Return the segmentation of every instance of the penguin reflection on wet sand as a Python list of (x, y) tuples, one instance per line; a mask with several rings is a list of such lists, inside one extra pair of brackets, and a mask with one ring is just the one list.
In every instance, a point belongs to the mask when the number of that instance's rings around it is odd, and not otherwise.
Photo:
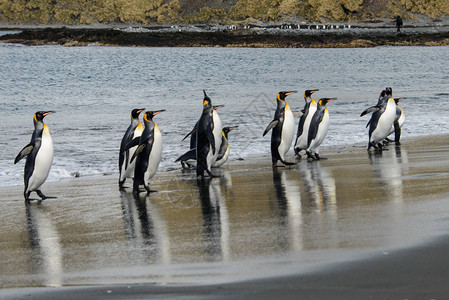
[(285, 160), (285, 156), (289, 149), (293, 140), (295, 123), (293, 114), (288, 104), (286, 103), (285, 98), (289, 95), (297, 92), (295, 91), (283, 91), (278, 93), (277, 98), (277, 108), (274, 115), (274, 119), (270, 123), (264, 131), (263, 136), (264, 136), (273, 128), (271, 139), (271, 149), (272, 163), (273, 167), (276, 167), (277, 162), (280, 161), (285, 165), (294, 165), (294, 162), (288, 162)]
[(316, 111), (312, 118), (309, 129), (308, 140), (308, 146), (306, 151), (308, 158), (315, 160), (319, 160), (321, 159), (318, 152), (318, 148), (324, 140), (327, 134), (329, 125), (329, 113), (326, 105), (328, 102), (336, 100), (336, 98), (321, 98), (318, 103)]
[(134, 139), (140, 137), (143, 131), (143, 126), (139, 119), (139, 114), (145, 109), (144, 108), (140, 109), (133, 109), (131, 113), (131, 123), (127, 129), (122, 139), (119, 152), (119, 187), (124, 188), (123, 184), (125, 183), (126, 178), (132, 178), (134, 174), (135, 161), (130, 163), (131, 158), (136, 150), (137, 145), (127, 149), (126, 146)]
[(312, 94), (320, 90), (316, 89), (314, 90), (306, 90), (304, 94), (305, 105), (303, 111), (302, 109), (303, 114), (301, 116), (299, 120), (296, 139), (294, 147), (295, 154), (300, 158), (300, 151), (307, 149), (308, 143), (308, 134), (311, 120), (317, 108), (317, 102), (312, 98)]
[(369, 112), (373, 112), (370, 120), (367, 125), (369, 128), (369, 141), (367, 150), (370, 150), (372, 146), (377, 150), (382, 150), (383, 146), (382, 141), (387, 137), (392, 126), (394, 126), (394, 121), (396, 117), (396, 105), (394, 100), (392, 96), (392, 88), (387, 88), (386, 90), (382, 91), (381, 95), (376, 106), (369, 108), (363, 112), (362, 112), (361, 116)]
[(131, 159), (131, 163), (136, 158), (134, 176), (133, 193), (140, 193), (139, 186), (143, 184), (147, 193), (154, 192), (149, 186), (149, 181), (155, 174), (158, 168), (161, 159), (162, 147), (162, 136), (157, 124), (153, 121), (153, 117), (166, 110), (160, 110), (156, 111), (147, 111), (144, 115), (144, 123), (145, 127), (140, 138), (134, 140), (128, 144), (127, 149), (135, 145), (135, 141), (138, 140), (138, 146)]
[(196, 158), (197, 164), (196, 171), (197, 177), (201, 176), (203, 179), (205, 170), (210, 177), (217, 177), (211, 171), (212, 164), (216, 161), (221, 144), (222, 126), (220, 118), (217, 112), (213, 109), (211, 100), (203, 89), (204, 98), (203, 101), (203, 110), (200, 119), (199, 118), (196, 134)]
[(53, 143), (49, 129), (43, 121), (44, 117), (50, 114), (54, 113), (54, 111), (39, 111), (34, 114), (33, 120), (34, 124), (34, 131), (32, 135), (30, 143), (23, 148), (15, 158), (14, 163), (15, 164), (23, 158), (27, 156), (24, 172), (24, 197), (26, 202), (35, 199), (30, 199), (31, 192), (35, 191), (42, 200), (50, 198), (57, 198), (44, 195), (40, 189), (41, 186), (47, 178), (53, 161), (53, 153), (54, 155)]

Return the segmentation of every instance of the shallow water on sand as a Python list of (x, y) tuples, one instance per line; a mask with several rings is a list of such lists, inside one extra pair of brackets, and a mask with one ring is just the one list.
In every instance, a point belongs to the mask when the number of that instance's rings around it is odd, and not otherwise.
[(299, 90), (298, 94), (291, 95), (287, 99), (293, 110), (301, 110), (304, 104), (302, 94), (305, 89), (320, 89), (314, 98), (335, 97), (339, 99), (328, 104), (331, 117), (331, 125), (323, 146), (339, 147), (367, 141), (366, 123), (369, 117), (359, 118), (361, 111), (377, 102), (378, 93), (387, 86), (393, 87), (394, 97), (407, 97), (402, 103), (406, 114), (406, 122), (403, 129), (403, 137), (439, 134), (449, 131), (449, 119), (442, 117), (449, 104), (448, 76), (446, 67), (449, 56), (448, 47), (383, 47), (364, 49), (263, 49), (187, 48), (81, 47), (44, 46), (33, 47), (0, 43), (0, 130), (2, 134), (0, 141), (0, 186), (22, 185), (23, 162), (13, 166), (14, 157), (29, 141), (33, 129), (32, 116), (37, 110), (54, 110), (58, 112), (45, 119), (51, 131), (55, 146), (55, 156), (49, 179), (51, 181), (77, 176), (117, 173), (118, 151), (121, 139), (129, 123), (130, 110), (143, 107), (152, 110), (167, 109), (155, 118), (163, 134), (164, 144), (161, 168), (179, 167), (173, 161), (188, 149), (188, 141), (180, 141), (193, 126), (201, 114), (203, 88), (207, 91), (214, 104), (226, 105), (219, 112), (224, 126), (240, 125), (239, 129), (230, 133), (231, 160), (269, 153), (269, 136), (262, 137), (263, 131), (272, 118), (275, 107), (275, 95), (281, 90)]
[(416, 143), (404, 142), (400, 148), (391, 147), (389, 151), (368, 155), (365, 150), (351, 147), (320, 162), (309, 162), (302, 160), (296, 167), (272, 169), (269, 163), (249, 161), (215, 171), (223, 177), (198, 182), (193, 173), (176, 171), (160, 173), (151, 187), (160, 191), (147, 196), (134, 197), (130, 191), (118, 191), (115, 176), (94, 177), (88, 180), (81, 179), (67, 180), (47, 184), (46, 190), (59, 198), (25, 205), (20, 197), (20, 187), (3, 188), (0, 204), (0, 217), (2, 221), (0, 229), (0, 270), (2, 287), (153, 283), (162, 284), (200, 284), (232, 281), (305, 272), (327, 263), (360, 258), (369, 254), (388, 255), (391, 249), (429, 240), (447, 232), (449, 168), (448, 148), (443, 137), (436, 141), (429, 139)]

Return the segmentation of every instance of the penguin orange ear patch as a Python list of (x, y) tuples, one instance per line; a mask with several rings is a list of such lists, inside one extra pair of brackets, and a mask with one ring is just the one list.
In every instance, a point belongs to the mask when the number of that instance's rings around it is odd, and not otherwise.
[(203, 105), (208, 105), (209, 104), (208, 100), (204, 100), (203, 103)]

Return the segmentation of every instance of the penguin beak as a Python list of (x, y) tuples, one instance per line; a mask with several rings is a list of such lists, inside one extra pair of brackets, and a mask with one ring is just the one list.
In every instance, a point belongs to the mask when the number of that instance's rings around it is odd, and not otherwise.
[(214, 110), (224, 107), (224, 105), (217, 105), (213, 107)]
[(311, 94), (315, 93), (316, 92), (320, 90), (318, 89), (313, 89), (315, 90), (311, 90), (310, 93)]
[(229, 127), (229, 131), (230, 131), (239, 127), (240, 126), (231, 126), (233, 127)]
[(44, 113), (43, 114), (44, 117), (50, 114), (55, 113), (55, 111), (48, 111)]
[(287, 96), (298, 92), (296, 91), (288, 91), (290, 92), (286, 92), (285, 95)]
[(393, 100), (397, 100), (395, 101), (399, 102), (405, 99), (406, 98), (396, 98)]
[(160, 110), (156, 111), (153, 113), (153, 117), (154, 116), (160, 113), (165, 111), (165, 109)]
[(143, 110), (144, 112), (145, 108), (142, 108), (138, 110), (138, 111), (136, 112), (140, 114)]

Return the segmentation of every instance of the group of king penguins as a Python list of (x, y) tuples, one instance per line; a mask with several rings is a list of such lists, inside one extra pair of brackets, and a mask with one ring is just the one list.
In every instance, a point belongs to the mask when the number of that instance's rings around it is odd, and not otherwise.
[[(300, 113), (301, 115), (298, 124), (296, 138), (294, 146), (295, 155), (299, 158), (301, 157), (301, 151), (305, 151), (309, 160), (320, 160), (319, 147), (324, 140), (327, 134), (329, 126), (329, 112), (325, 104), (338, 98), (322, 98), (317, 102), (312, 98), (312, 94), (320, 90), (316, 89), (313, 90), (306, 90), (304, 94), (305, 105)], [(361, 117), (371, 112), (372, 115), (366, 127), (369, 127), (369, 136), (368, 151), (373, 147), (377, 150), (382, 150), (383, 146), (391, 141), (387, 137), (395, 132), (395, 143), (400, 145), (401, 128), (405, 120), (403, 110), (398, 104), (403, 98), (393, 98), (391, 86), (381, 92), (376, 105), (368, 108), (362, 112)], [(264, 131), (263, 137), (272, 129), (271, 144), (272, 167), (276, 167), (279, 161), (285, 165), (293, 165), (297, 163), (285, 161), (285, 157), (292, 143), (294, 137), (295, 125), (294, 114), (290, 107), (286, 101), (286, 97), (297, 92), (293, 91), (287, 92), (283, 91), (278, 93), (277, 98), (277, 107), (273, 119)]]
[[(124, 184), (127, 178), (133, 178), (133, 193), (139, 193), (142, 184), (147, 193), (153, 192), (149, 186), (150, 179), (155, 175), (161, 159), (162, 149), (162, 135), (153, 117), (166, 110), (146, 111), (143, 118), (143, 126), (138, 117), (145, 109), (132, 109), (131, 116), (131, 122), (122, 139), (119, 152), (119, 189), (125, 188)], [(183, 168), (195, 167), (197, 177), (203, 178), (205, 172), (211, 177), (216, 177), (210, 168), (222, 166), (229, 157), (228, 133), (237, 127), (223, 127), (217, 111), (222, 105), (214, 106), (204, 90), (202, 114), (192, 130), (184, 139), (191, 135), (190, 149), (175, 161), (181, 161)], [(26, 157), (24, 172), (24, 197), (26, 202), (31, 201), (30, 195), (34, 190), (42, 200), (54, 197), (44, 195), (40, 188), (47, 178), (53, 161), (53, 144), (49, 129), (43, 121), (46, 116), (55, 111), (38, 111), (33, 115), (34, 129), (30, 142), (21, 150), (14, 160), (14, 164)], [(304, 150), (309, 160), (320, 160), (318, 149), (327, 134), (329, 123), (329, 114), (326, 104), (337, 98), (321, 98), (317, 103), (311, 95), (319, 90), (305, 90), (304, 96), (305, 105), (299, 120), (294, 150), (296, 155), (300, 158), (300, 152)], [(403, 98), (393, 98), (391, 86), (382, 91), (375, 106), (371, 106), (362, 112), (361, 116), (372, 113), (371, 118), (368, 123), (369, 129), (369, 138), (368, 149), (382, 150), (385, 144), (389, 142), (388, 136), (394, 132), (396, 144), (399, 144), (401, 128), (405, 120), (403, 110), (398, 104)], [(271, 152), (273, 168), (279, 161), (285, 165), (293, 165), (295, 162), (288, 162), (284, 159), (294, 139), (295, 125), (294, 114), (286, 101), (286, 97), (296, 91), (282, 92), (277, 93), (277, 107), (273, 119), (264, 131), (263, 137), (272, 129), (271, 144)]]

